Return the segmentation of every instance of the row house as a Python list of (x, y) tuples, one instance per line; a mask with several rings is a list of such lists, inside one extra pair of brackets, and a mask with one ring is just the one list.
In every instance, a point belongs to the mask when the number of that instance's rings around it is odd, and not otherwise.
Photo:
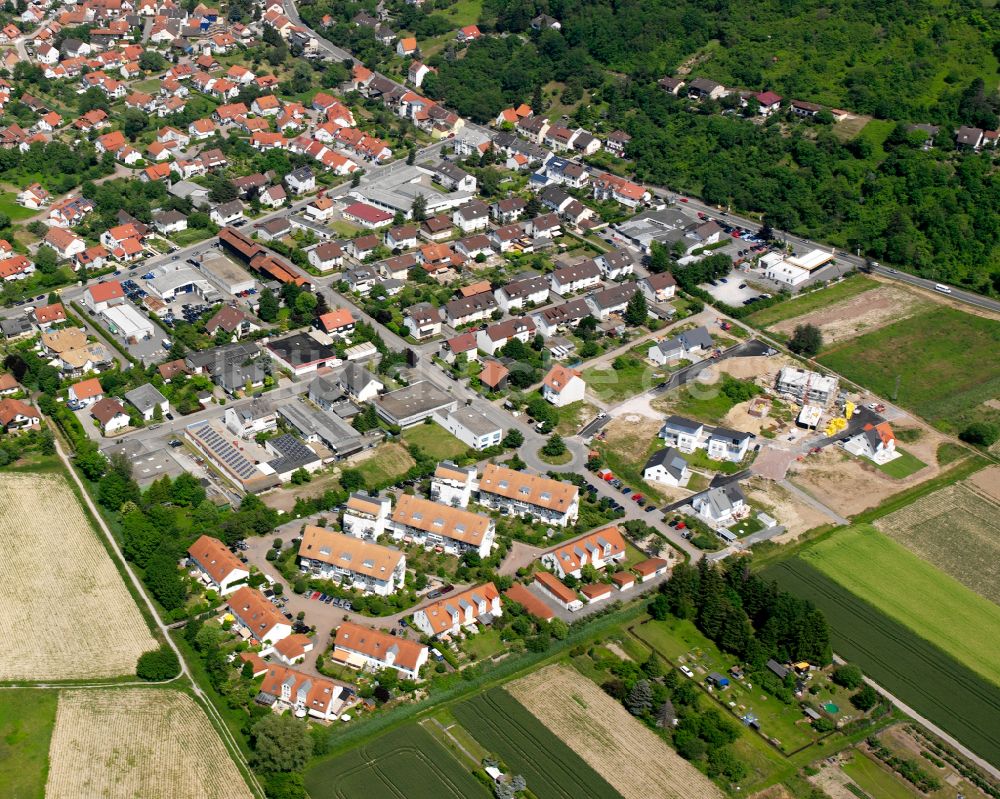
[(600, 285), (601, 281), (601, 271), (595, 259), (590, 258), (582, 261), (577, 264), (556, 270), (550, 276), (550, 285), (552, 291), (563, 296), (585, 290)]
[(446, 321), (454, 327), (479, 321), (491, 315), (498, 307), (492, 291), (486, 291), (467, 297), (459, 297), (447, 303), (444, 307)]
[(584, 298), (577, 298), (561, 305), (550, 307), (536, 313), (532, 317), (541, 333), (548, 338), (576, 327), (585, 318), (592, 315), (590, 306)]
[(591, 565), (596, 569), (602, 569), (609, 565), (620, 562), (626, 558), (626, 547), (624, 539), (618, 527), (613, 525), (566, 542), (540, 556), (540, 562), (561, 580), (568, 575), (580, 579), (583, 566)]
[(576, 522), (579, 509), (579, 489), (573, 484), (513, 470), (496, 464), (487, 464), (479, 483), (479, 500), (481, 504), (513, 516), (528, 515), (538, 522), (564, 527)]
[(337, 629), (331, 658), (334, 662), (361, 670), (378, 671), (388, 668), (396, 670), (405, 678), (413, 680), (419, 679), (420, 670), (427, 663), (429, 651), (428, 647), (413, 641), (349, 622), (344, 622)]
[(406, 566), (405, 556), (402, 552), (347, 535), (311, 525), (305, 525), (298, 553), (300, 562), (304, 569), (324, 579), (331, 579), (345, 587), (380, 596), (392, 595), (403, 586)]
[(414, 614), (413, 621), (415, 629), (432, 638), (458, 635), (463, 628), (475, 630), (478, 624), (490, 624), (494, 618), (502, 615), (502, 611), (499, 593), (494, 584), (490, 582), (479, 586), (475, 586), (437, 601), (420, 609)]
[[(474, 492), (478, 489), (478, 474), (475, 466), (459, 467), (450, 461), (443, 461), (437, 466), (432, 478), (430, 488), (430, 498), (437, 503), (460, 508), (466, 508), (471, 500)], [(468, 336), (474, 340), (471, 334), (465, 334)]]
[(498, 288), (494, 293), (499, 307), (507, 313), (522, 309), (526, 306), (541, 305), (548, 301), (550, 289), (550, 283), (547, 277), (539, 275), (520, 280), (516, 280)]
[(390, 530), (396, 541), (415, 542), (421, 545), (439, 548), (449, 554), (460, 556), (469, 551), (474, 551), (484, 558), (489, 556), (495, 536), (495, 524), (491, 517), (442, 504), (413, 495), (401, 494), (391, 516)]
[(526, 344), (536, 334), (536, 325), (530, 317), (523, 317), (509, 319), (489, 325), (476, 333), (477, 348), (489, 355), (493, 356), (509, 342), (514, 339)]

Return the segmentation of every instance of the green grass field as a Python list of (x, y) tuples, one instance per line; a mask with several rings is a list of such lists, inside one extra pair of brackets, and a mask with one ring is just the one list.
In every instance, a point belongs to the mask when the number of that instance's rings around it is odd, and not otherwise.
[(408, 724), (334, 759), (325, 761), (305, 773), (305, 784), (312, 799), (355, 799), (359, 797), (385, 797), (389, 799), (473, 799), (490, 795), (486, 788), (428, 732), (418, 724)]
[(0, 195), (0, 212), (8, 217), (15, 222), (30, 218), (40, 212), (23, 207), (16, 202), (16, 193), (5, 192)]
[(909, 476), (924, 468), (927, 465), (910, 453), (897, 447), (897, 452), (902, 453), (899, 457), (887, 463), (878, 465), (879, 469), (886, 474), (896, 479), (901, 479)]
[(402, 438), (408, 444), (413, 444), (418, 446), (429, 455), (439, 460), (459, 458), (469, 450), (468, 446), (437, 424), (420, 424), (403, 431)]
[(382, 485), (387, 481), (400, 477), (416, 463), (404, 447), (396, 443), (383, 443), (378, 447), (373, 455), (362, 462), (356, 467), (362, 474), (368, 487)]
[(880, 799), (912, 799), (920, 794), (907, 788), (901, 781), (881, 767), (868, 757), (860, 753), (855, 753), (853, 759), (844, 765), (843, 770), (854, 782), (871, 796)]
[(40, 799), (44, 796), (48, 767), (48, 750), (55, 719), (58, 694), (54, 691), (24, 689), (20, 690), (4, 690), (0, 696), (0, 795), (8, 799)]
[(833, 345), (818, 356), (820, 363), (884, 397), (912, 410), (946, 432), (956, 432), (975, 419), (1000, 418), (1000, 411), (986, 407), (982, 403), (1000, 396), (1000, 360), (995, 356), (1000, 349), (1000, 323), (945, 307), (938, 307), (850, 340)]
[(763, 329), (784, 320), (807, 314), (878, 287), (879, 283), (861, 275), (851, 275), (842, 281), (826, 288), (800, 296), (749, 315), (745, 320)]
[(841, 531), (804, 550), (799, 557), (897, 621), (907, 626), (986, 678), (1000, 686), (1000, 608), (977, 594), (868, 525), (858, 525)]
[[(859, 665), (867, 674), (888, 691), (992, 762), (1000, 762), (1000, 729), (995, 722), (1000, 716), (1000, 689), (910, 628), (892, 618), (802, 558), (794, 557), (764, 569), (764, 576), (798, 597), (812, 601), (824, 614), (830, 627), (833, 649), (840, 656)], [(894, 574), (888, 564), (882, 564), (890, 571), (881, 578), (875, 577), (878, 586), (894, 586)], [(916, 595), (911, 600), (913, 605), (930, 607), (933, 600)], [(851, 569), (868, 567), (859, 554), (846, 567)], [(986, 640), (977, 630), (968, 634)]]
[(654, 387), (660, 380), (664, 370), (656, 370), (651, 366), (640, 360), (631, 356), (625, 356), (627, 360), (625, 368), (615, 369), (610, 366), (592, 367), (584, 371), (583, 378), (592, 392), (606, 402), (619, 402), (642, 393)]
[(620, 795), (563, 742), (557, 738), (526, 709), (501, 688), (495, 688), (455, 706), (452, 710), (455, 717), (482, 746), (495, 753), (516, 773), (523, 774), (531, 791), (540, 799), (620, 799)]

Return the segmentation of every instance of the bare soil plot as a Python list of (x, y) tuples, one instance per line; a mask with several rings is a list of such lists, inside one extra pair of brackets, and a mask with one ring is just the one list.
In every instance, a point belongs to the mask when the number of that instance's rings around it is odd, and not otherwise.
[(781, 485), (770, 480), (759, 477), (753, 477), (742, 486), (749, 499), (756, 505), (762, 507), (786, 528), (786, 532), (776, 540), (782, 543), (793, 540), (806, 531), (828, 523), (830, 519), (822, 512), (804, 502)]
[(874, 526), (926, 561), (931, 563), (986, 599), (1000, 605), (1000, 504), (978, 492), (966, 481), (940, 489), (878, 520)]
[(775, 332), (790, 335), (798, 325), (811, 324), (819, 327), (827, 344), (851, 338), (909, 317), (931, 306), (929, 302), (920, 295), (894, 285), (883, 285), (874, 289), (828, 306), (819, 310), (777, 323), (772, 328)]
[(50, 764), (45, 799), (79, 799), (84, 796), (106, 799), (252, 799), (252, 794), (208, 718), (192, 698), (181, 692), (148, 688), (65, 690), (60, 696), (49, 756)]
[(965, 481), (973, 488), (988, 497), (1000, 503), (1000, 466), (991, 466), (977, 472), (972, 475)]
[(318, 476), (314, 476), (310, 482), (299, 486), (286, 485), (267, 492), (261, 496), (262, 501), (269, 507), (284, 512), (291, 512), (295, 505), (296, 499), (300, 497), (306, 498), (318, 496), (331, 489), (336, 490), (340, 488), (339, 481), (339, 474), (328, 473)]
[(134, 674), (138, 656), (157, 645), (115, 565), (100, 541), (64, 477), (56, 474), (0, 473), (0, 582), (4, 587), (4, 601), (0, 603), (0, 630), (4, 630), (5, 652), (0, 661), (0, 680), (26, 680), (35, 681), (101, 678)]
[(821, 502), (844, 516), (850, 516), (880, 504), (887, 498), (916, 483), (922, 482), (934, 476), (940, 471), (931, 458), (931, 465), (910, 476), (900, 479), (891, 478), (874, 465), (849, 456), (838, 447), (830, 446), (821, 452), (792, 463), (789, 472), (790, 479), (815, 497)]
[(794, 452), (770, 445), (763, 445), (751, 467), (751, 471), (755, 474), (775, 481), (784, 479), (790, 466), (795, 460), (797, 456)]
[(628, 711), (591, 681), (562, 665), (552, 665), (506, 686), (507, 690), (553, 733), (562, 740), (626, 799), (697, 799), (722, 796), (722, 792), (705, 776), (667, 746), (665, 742), (630, 715)]
[(776, 785), (768, 788), (763, 791), (751, 795), (748, 799), (796, 799), (784, 785)]

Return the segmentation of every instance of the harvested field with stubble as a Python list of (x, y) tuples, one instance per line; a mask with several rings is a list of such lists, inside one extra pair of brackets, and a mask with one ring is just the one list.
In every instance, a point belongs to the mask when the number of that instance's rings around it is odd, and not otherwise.
[(629, 714), (626, 709), (591, 681), (565, 666), (552, 665), (509, 684), (506, 689), (556, 736), (564, 742), (627, 799), (697, 799), (722, 797), (722, 792), (707, 777), (682, 758), (654, 733)]
[(107, 799), (252, 799), (253, 795), (204, 712), (191, 697), (181, 692), (149, 688), (126, 688), (91, 690), (65, 690), (60, 696), (49, 756), (50, 764), (45, 799), (79, 799), (86, 796)]
[(53, 474), (9, 473), (0, 475), (0, 541), (5, 555), (0, 560), (0, 577), (7, 599), (0, 604), (0, 628), (5, 631), (5, 654), (0, 660), (0, 680), (13, 681), (77, 680), (134, 674), (138, 657), (157, 645), (115, 565), (63, 475)]
[(943, 571), (983, 597), (1000, 605), (1000, 505), (973, 489), (974, 484), (967, 480), (940, 489), (876, 521), (875, 527), (912, 552)]

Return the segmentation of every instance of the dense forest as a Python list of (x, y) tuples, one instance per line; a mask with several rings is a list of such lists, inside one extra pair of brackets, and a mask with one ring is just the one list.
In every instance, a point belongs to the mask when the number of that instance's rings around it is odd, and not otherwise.
[(752, 3), (717, 0), (708, 4), (691, 0), (485, 0), (482, 26), (506, 32), (526, 32), (534, 15), (543, 11), (560, 20), (567, 48), (582, 48), (598, 63), (614, 71), (639, 77), (662, 77), (694, 57), (694, 73), (748, 89), (771, 89), (789, 97), (843, 107), (884, 118), (956, 122), (961, 90), (977, 77), (987, 78), (991, 88), (996, 86), (1000, 24), (996, 14), (974, 0), (833, 0), (764, 0)]

